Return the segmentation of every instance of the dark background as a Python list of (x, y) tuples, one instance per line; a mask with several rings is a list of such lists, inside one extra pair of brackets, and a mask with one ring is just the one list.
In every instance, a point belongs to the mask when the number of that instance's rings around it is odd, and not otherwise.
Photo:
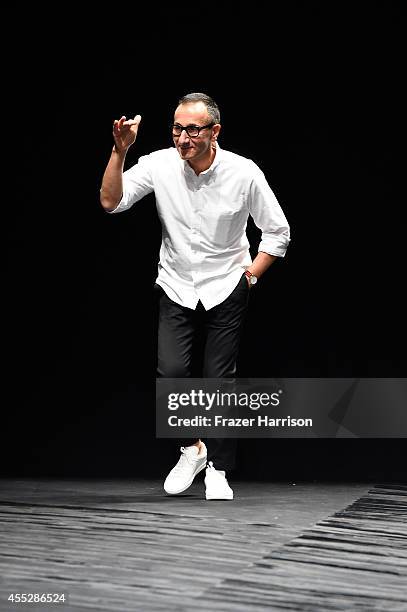
[[(5, 283), (5, 372), (1, 474), (23, 476), (163, 476), (179, 454), (173, 441), (154, 439), (154, 398), (156, 313), (153, 292), (161, 231), (151, 195), (123, 215), (107, 216), (98, 203), (100, 181), (112, 147), (112, 119), (139, 113), (144, 117), (136, 144), (129, 154), (126, 168), (147, 152), (172, 145), (167, 128), (180, 95), (201, 90), (214, 97), (222, 111), (221, 146), (255, 160), (265, 173), (286, 214), (292, 229), (292, 241), (285, 259), (276, 262), (253, 293), (241, 350), (240, 375), (259, 377), (406, 377), (404, 228), (401, 209), (402, 109), (402, 3), (384, 2), (224, 2), (220, 4), (146, 6), (130, 2), (88, 15), (81, 8), (59, 6), (57, 14), (38, 7), (11, 18), (10, 27), (18, 26), (15, 47), (8, 47), (6, 77), (9, 108), (5, 113), (4, 148), (7, 162), (3, 203), (8, 249)], [(238, 477), (302, 480), (403, 480), (406, 474), (405, 439), (241, 440)], [(248, 227), (255, 255), (260, 233), (252, 225)]]

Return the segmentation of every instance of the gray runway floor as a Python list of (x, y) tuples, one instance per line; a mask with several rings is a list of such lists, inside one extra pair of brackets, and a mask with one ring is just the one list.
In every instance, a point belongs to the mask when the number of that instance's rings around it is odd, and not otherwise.
[[(1, 480), (0, 485), (0, 612), (16, 610), (113, 611), (237, 611), (290, 610), (309, 611), (330, 610), (407, 611), (407, 485), (377, 485), (362, 483), (232, 483), (236, 498), (233, 502), (208, 502), (204, 500), (203, 481), (196, 482), (183, 496), (166, 497), (158, 481), (104, 480)], [(10, 593), (66, 593), (67, 603), (14, 604), (7, 600)]]

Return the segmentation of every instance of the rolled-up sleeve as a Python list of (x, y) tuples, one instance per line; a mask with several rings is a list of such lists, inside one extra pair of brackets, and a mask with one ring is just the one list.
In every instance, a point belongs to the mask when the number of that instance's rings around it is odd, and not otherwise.
[(262, 232), (261, 239), (258, 250), (279, 257), (284, 257), (290, 240), (290, 229), (286, 218), (279, 203), (278, 202), (263, 173), (254, 163), (255, 168), (251, 177), (248, 195), (248, 205), (249, 211), (256, 225)]
[(151, 156), (147, 155), (139, 158), (138, 163), (123, 173), (123, 192), (121, 200), (115, 209), (109, 212), (114, 214), (128, 210), (135, 203), (154, 190), (150, 157)]

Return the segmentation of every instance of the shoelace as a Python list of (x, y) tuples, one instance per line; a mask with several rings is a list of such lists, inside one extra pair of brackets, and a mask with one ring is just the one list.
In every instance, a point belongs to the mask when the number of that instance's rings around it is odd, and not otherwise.
[(211, 475), (217, 477), (218, 479), (222, 479), (222, 481), (226, 481), (226, 483), (229, 487), (229, 485), (225, 475), (214, 468), (213, 463), (214, 462), (210, 461), (208, 463), (208, 469)]
[(211, 461), (209, 461), (208, 464), (208, 468), (212, 473), (212, 471), (216, 472), (216, 470), (213, 466), (213, 462)]
[(186, 466), (186, 462), (190, 465), (192, 465), (192, 463), (189, 458), (187, 453), (185, 447), (181, 447), (180, 449), (181, 453), (181, 457), (176, 465), (173, 469), (174, 472), (178, 472), (183, 470)]

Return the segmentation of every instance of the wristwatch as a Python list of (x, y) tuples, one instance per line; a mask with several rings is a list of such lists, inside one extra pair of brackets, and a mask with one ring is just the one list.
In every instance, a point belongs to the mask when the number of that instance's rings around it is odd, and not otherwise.
[(258, 279), (257, 278), (255, 275), (248, 270), (245, 270), (245, 273), (244, 273), (248, 279), (249, 285), (251, 286), (256, 284)]

